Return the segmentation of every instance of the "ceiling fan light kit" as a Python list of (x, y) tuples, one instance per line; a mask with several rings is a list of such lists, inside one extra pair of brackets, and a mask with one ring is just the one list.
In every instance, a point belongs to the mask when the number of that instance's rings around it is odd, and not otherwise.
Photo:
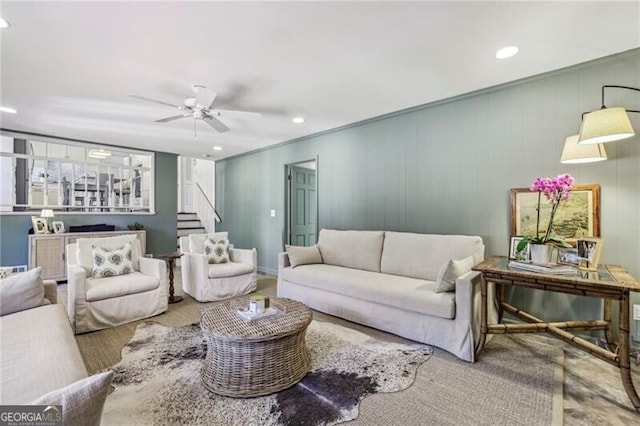
[(218, 118), (222, 118), (235, 116), (239, 118), (250, 119), (256, 119), (261, 117), (261, 114), (253, 112), (232, 110), (214, 109), (213, 106), (217, 93), (209, 89), (202, 85), (197, 84), (192, 86), (196, 96), (187, 98), (183, 101), (183, 105), (178, 106), (170, 103), (136, 95), (128, 95), (131, 97), (137, 99), (156, 103), (175, 108), (184, 112), (181, 114), (155, 120), (155, 122), (164, 123), (190, 117), (194, 117), (194, 136), (196, 136), (196, 121), (201, 120), (219, 132), (223, 133), (230, 130), (228, 126)]

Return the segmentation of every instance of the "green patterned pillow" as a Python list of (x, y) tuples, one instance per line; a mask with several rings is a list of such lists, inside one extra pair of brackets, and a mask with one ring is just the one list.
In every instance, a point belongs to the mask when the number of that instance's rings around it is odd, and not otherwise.
[(123, 246), (112, 250), (110, 250), (92, 245), (93, 268), (92, 275), (93, 278), (102, 278), (128, 274), (134, 272), (132, 260), (132, 248), (131, 243), (127, 243)]
[(226, 263), (230, 261), (228, 251), (229, 243), (228, 239), (224, 238), (219, 238), (215, 239), (208, 238), (205, 242), (204, 249), (204, 253), (208, 258), (208, 263), (215, 264)]

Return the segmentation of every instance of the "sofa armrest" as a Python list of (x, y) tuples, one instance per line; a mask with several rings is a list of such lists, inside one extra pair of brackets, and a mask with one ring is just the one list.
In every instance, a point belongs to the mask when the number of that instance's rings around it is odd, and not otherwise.
[[(470, 323), (473, 334), (474, 340), (474, 346), (477, 342), (480, 334), (481, 310), (481, 289), (482, 273), (475, 271), (471, 271), (456, 279), (456, 286), (455, 296), (456, 304), (456, 319)], [(489, 282), (487, 288), (487, 298), (488, 302), (487, 319), (489, 324), (498, 322), (498, 312), (496, 300), (495, 283)]]
[(52, 304), (57, 304), (57, 282), (54, 280), (43, 280), (43, 284), (45, 293), (45, 298), (47, 298), (51, 303)]
[(257, 269), (257, 251), (255, 248), (251, 249), (241, 249), (233, 248), (229, 250), (230, 259), (232, 262), (248, 264), (252, 266), (255, 272)]
[(185, 253), (181, 258), (181, 270), (183, 286), (187, 283), (198, 283), (208, 279), (208, 259), (206, 255), (197, 253)]
[(167, 270), (167, 266), (165, 261), (161, 259), (143, 257), (139, 257), (139, 272), (145, 275), (156, 277), (162, 281), (166, 281)]
[(287, 252), (282, 252), (278, 254), (278, 272), (286, 267), (290, 266), (289, 256), (288, 256)]
[(86, 304), (86, 272), (84, 268), (76, 264), (67, 264), (67, 271), (68, 291), (67, 300), (67, 310), (68, 316), (74, 330), (75, 331), (76, 304)]

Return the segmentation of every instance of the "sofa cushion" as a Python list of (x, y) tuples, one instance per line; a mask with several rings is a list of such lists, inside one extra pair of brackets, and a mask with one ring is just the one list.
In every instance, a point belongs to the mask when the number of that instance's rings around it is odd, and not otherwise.
[(381, 263), (381, 272), (391, 274), (435, 281), (443, 264), (450, 259), (460, 259), (470, 256), (474, 256), (474, 263), (478, 263), (484, 259), (484, 246), (481, 236), (419, 234), (387, 231), (385, 235)]
[(99, 278), (130, 274), (134, 271), (132, 260), (132, 248), (131, 243), (126, 243), (121, 247), (111, 250), (94, 245), (92, 249), (93, 263), (92, 278)]
[(130, 294), (134, 294), (157, 289), (159, 286), (160, 282), (156, 277), (143, 274), (139, 272), (135, 272), (125, 275), (100, 278), (87, 278), (86, 283), (86, 300), (90, 302), (100, 300), (118, 297)]
[(188, 238), (189, 240), (189, 252), (194, 253), (204, 254), (204, 245), (207, 238), (217, 239), (218, 238), (228, 238), (228, 232), (216, 232), (218, 233), (202, 234), (190, 234)]
[(76, 255), (77, 263), (85, 269), (87, 276), (91, 276), (93, 269), (93, 258), (92, 251), (94, 246), (108, 250), (112, 250), (121, 247), (126, 243), (130, 243), (132, 248), (132, 254), (131, 259), (134, 270), (139, 271), (140, 244), (135, 233), (110, 237), (96, 238), (78, 238), (76, 241)]
[(38, 267), (25, 272), (14, 274), (0, 280), (0, 316), (11, 314), (20, 311), (51, 303), (45, 297), (45, 290), (40, 276), (41, 268)]
[(254, 269), (252, 265), (243, 263), (227, 262), (228, 263), (216, 264), (209, 264), (208, 273), (209, 278), (219, 278), (232, 277), (247, 274), (253, 272)]
[(59, 304), (51, 304), (0, 317), (1, 330), (0, 335), (0, 345), (2, 352), (0, 359), (0, 405), (26, 404), (42, 395), (86, 377), (87, 373), (64, 307)]
[(325, 264), (376, 272), (380, 272), (380, 261), (384, 238), (384, 231), (350, 231), (322, 229), (319, 234), (318, 245), (323, 261)]
[(284, 280), (298, 285), (320, 289), (326, 291), (342, 294), (356, 298), (442, 318), (451, 319), (455, 317), (455, 293), (434, 293), (435, 282), (366, 271), (323, 264), (300, 266), (296, 268), (285, 268), (280, 271)]
[(30, 402), (29, 405), (62, 405), (62, 424), (67, 425), (79, 425), (96, 426), (100, 425), (104, 404), (112, 382), (114, 371), (107, 371), (82, 379), (63, 388), (52, 391)]
[(473, 255), (460, 260), (448, 260), (442, 267), (438, 274), (434, 291), (437, 293), (455, 291), (455, 286), (457, 278), (469, 272), (474, 265)]
[(323, 262), (318, 246), (316, 245), (308, 247), (301, 246), (297, 246), (285, 245), (285, 248), (288, 255), (290, 265), (293, 268), (300, 265), (311, 264), (319, 264), (323, 263)]
[(204, 253), (208, 258), (208, 263), (213, 264), (217, 264), (230, 262), (228, 249), (229, 247), (229, 243), (228, 238), (218, 237), (216, 238), (206, 238), (204, 245)]

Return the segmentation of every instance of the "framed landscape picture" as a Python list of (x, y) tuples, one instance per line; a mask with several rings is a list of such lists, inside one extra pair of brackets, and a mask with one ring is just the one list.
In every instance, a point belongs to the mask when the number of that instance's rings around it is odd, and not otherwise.
[[(584, 237), (600, 237), (600, 186), (596, 184), (588, 184), (586, 185), (574, 185), (568, 200), (561, 202), (554, 219), (553, 233), (573, 243), (578, 239)], [(534, 236), (536, 232), (536, 227), (538, 192), (532, 191), (528, 188), (511, 188), (510, 193), (511, 215), (511, 235), (527, 235)], [(545, 232), (548, 225), (551, 210), (551, 206), (542, 194), (540, 206), (540, 230), (541, 234)]]

